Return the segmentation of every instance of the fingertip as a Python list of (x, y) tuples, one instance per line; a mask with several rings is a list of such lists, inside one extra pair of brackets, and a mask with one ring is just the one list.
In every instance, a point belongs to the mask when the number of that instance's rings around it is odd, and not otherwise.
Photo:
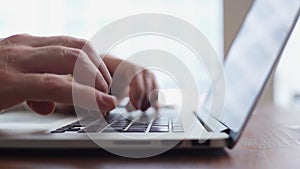
[(146, 111), (151, 105), (149, 101), (148, 100), (144, 100), (142, 104), (141, 109), (142, 111)]
[(111, 105), (112, 105), (111, 109), (113, 109), (117, 107), (118, 103), (118, 101), (116, 97), (115, 96), (107, 95), (110, 97), (111, 101)]
[(138, 110), (142, 108), (142, 101), (140, 100), (134, 100), (132, 103), (132, 104), (135, 108), (136, 109)]
[(160, 105), (157, 100), (152, 106), (155, 110), (159, 110), (160, 106)]
[(100, 97), (101, 99), (99, 101), (99, 106), (100, 110), (104, 111), (102, 112), (107, 112), (113, 110), (115, 107), (116, 109), (116, 107), (118, 103), (117, 98), (113, 96), (105, 94), (102, 94), (102, 97)]
[(118, 105), (118, 101), (116, 97), (115, 96), (111, 96), (112, 98), (113, 103), (115, 107)]

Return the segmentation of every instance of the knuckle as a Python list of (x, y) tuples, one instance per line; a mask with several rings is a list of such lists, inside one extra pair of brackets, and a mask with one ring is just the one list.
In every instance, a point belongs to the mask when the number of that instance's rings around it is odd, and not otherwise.
[(70, 44), (70, 42), (72, 42), (71, 38), (67, 36), (59, 36), (57, 37), (56, 37), (59, 41), (58, 45), (62, 45), (62, 46)]
[(152, 73), (153, 72), (148, 71), (150, 70), (145, 69), (144, 71), (143, 69), (143, 76), (147, 78), (150, 78)]
[(67, 51), (65, 47), (61, 46), (51, 46), (47, 48), (49, 51), (49, 52), (53, 52), (57, 55), (65, 55)]
[[(78, 61), (84, 61), (85, 59), (84, 52), (81, 50), (80, 49), (68, 48), (61, 46), (57, 46), (54, 51), (51, 51), (56, 55), (60, 56), (62, 59), (66, 59), (70, 61), (70, 63), (76, 64), (75, 63)], [(51, 48), (48, 50), (52, 50)]]
[(1, 44), (2, 45), (10, 45), (11, 43), (9, 39), (9, 37), (4, 39), (0, 42)]
[(91, 52), (95, 52), (93, 44), (88, 40), (82, 39), (77, 39), (78, 47), (79, 48), (85, 51)]
[(144, 68), (143, 73), (149, 75), (150, 73), (150, 71), (146, 69), (145, 70)]
[(1, 53), (3, 53), (4, 55), (4, 53), (9, 56), (10, 55), (14, 54), (16, 51), (18, 49), (12, 46), (9, 46), (1, 48)]
[(67, 54), (69, 58), (67, 59), (70, 59), (71, 62), (74, 63), (79, 59), (80, 59), (81, 55), (81, 51), (77, 49), (71, 49), (67, 51), (66, 54), (66, 56)]
[(2, 47), (1, 52), (6, 54), (6, 55), (11, 57), (24, 54), (25, 50), (29, 47), (21, 46), (17, 46), (19, 47), (13, 46), (8, 46), (3, 48)]
[(48, 74), (43, 74), (41, 77), (40, 81), (41, 85), (42, 88), (45, 89), (55, 92), (59, 91), (60, 90), (64, 87), (65, 84), (63, 80), (60, 78), (54, 75)]
[(78, 39), (78, 43), (82, 45), (90, 44), (89, 43), (89, 41), (85, 39)]
[(85, 47), (90, 50), (93, 50), (94, 49), (93, 45), (90, 41), (86, 40), (85, 41)]
[(89, 41), (84, 39), (75, 39), (75, 43), (77, 44), (78, 48), (83, 48), (88, 45), (89, 45)]
[(14, 43), (15, 42), (19, 42), (17, 41), (23, 40), (31, 36), (31, 35), (23, 33), (24, 34), (16, 34), (11, 36), (6, 39), (10, 41), (8, 42)]
[(79, 49), (75, 49), (74, 54), (77, 55), (77, 60), (81, 63), (85, 64), (89, 63), (89, 60), (87, 54), (83, 51)]
[(82, 49), (85, 45), (87, 42), (87, 40), (83, 39), (81, 39), (69, 36), (58, 36), (56, 37), (58, 40), (58, 44), (62, 46), (66, 45), (68, 46), (72, 46), (77, 49)]
[(61, 57), (63, 59), (69, 55), (69, 53), (68, 49), (62, 46), (57, 46), (53, 47), (48, 47), (47, 50), (49, 51), (46, 51), (54, 55)]
[(23, 41), (27, 40), (31, 35), (27, 34), (17, 34), (10, 36), (6, 38), (1, 41), (1, 44), (6, 45), (11, 45), (16, 44)]
[(79, 49), (72, 48), (68, 48), (60, 46), (58, 46), (55, 51), (54, 54), (58, 56), (62, 59), (67, 61), (67, 62), (66, 66), (69, 67), (69, 65), (71, 69), (74, 69), (75, 65), (78, 64), (80, 65), (85, 64), (86, 60), (83, 52)]

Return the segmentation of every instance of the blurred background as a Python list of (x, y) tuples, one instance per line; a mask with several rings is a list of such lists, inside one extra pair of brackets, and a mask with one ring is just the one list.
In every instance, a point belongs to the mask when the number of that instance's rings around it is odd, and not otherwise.
[[(187, 21), (199, 29), (208, 39), (213, 46), (220, 59), (224, 57), (242, 21), (244, 15), (251, 4), (253, 0), (243, 0), (239, 2), (232, 0), (197, 0), (182, 1), (176, 0), (157, 0), (147, 1), (121, 0), (123, 1), (111, 0), (107, 1), (101, 0), (42, 0), (28, 0), (24, 1), (18, 0), (0, 0), (1, 7), (0, 14), (0, 39), (18, 33), (28, 33), (34, 35), (46, 36), (57, 35), (66, 35), (89, 39), (98, 31), (105, 26), (117, 20), (127, 16), (143, 13), (159, 13), (171, 15)], [(299, 21), (296, 27), (285, 51), (283, 57), (272, 81), (269, 86), (268, 92), (267, 102), (272, 102), (278, 105), (296, 108), (300, 110), (300, 45), (300, 25)], [(114, 49), (114, 54), (121, 57), (133, 49), (128, 46), (143, 49), (150, 46), (147, 40), (140, 41), (124, 44), (127, 48)], [(185, 51), (177, 49), (177, 54), (184, 55)], [(161, 40), (161, 45), (166, 44), (163, 40)]]

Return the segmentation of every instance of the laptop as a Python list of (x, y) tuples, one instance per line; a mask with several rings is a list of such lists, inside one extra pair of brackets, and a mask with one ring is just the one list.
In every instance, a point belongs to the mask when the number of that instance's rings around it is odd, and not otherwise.
[[(119, 107), (112, 111), (106, 116), (100, 119), (90, 118), (80, 118), (73, 114), (55, 113), (47, 117), (42, 117), (21, 108), (15, 108), (0, 114), (0, 148), (40, 148), (47, 149), (51, 148), (64, 149), (103, 148), (116, 154), (133, 157), (144, 157), (158, 154), (173, 148), (193, 149), (210, 148), (233, 148), (239, 139), (272, 73), (276, 68), (284, 48), (299, 16), (300, 0), (256, 0), (249, 11), (228, 53), (224, 64), (225, 86), (226, 91), (224, 109), (219, 117), (212, 115), (205, 104), (200, 111), (196, 111), (185, 105), (185, 112), (179, 116), (176, 115), (176, 107), (164, 106), (159, 110), (149, 109), (145, 112), (130, 113), (123, 107)], [(211, 93), (205, 99), (209, 100)]]

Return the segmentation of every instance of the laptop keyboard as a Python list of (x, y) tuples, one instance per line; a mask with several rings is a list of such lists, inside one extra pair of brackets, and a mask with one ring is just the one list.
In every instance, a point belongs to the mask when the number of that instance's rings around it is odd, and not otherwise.
[(105, 122), (100, 120), (93, 121), (88, 119), (84, 119), (80, 121), (77, 121), (52, 131), (50, 133), (64, 133), (68, 132), (79, 133), (105, 133), (122, 132), (149, 133), (168, 132), (172, 132), (176, 133), (185, 132), (181, 122), (177, 119), (164, 115), (152, 120), (147, 121), (143, 121), (138, 119), (132, 120), (127, 119), (120, 115), (116, 117), (112, 115), (112, 116), (109, 115), (105, 117)]

